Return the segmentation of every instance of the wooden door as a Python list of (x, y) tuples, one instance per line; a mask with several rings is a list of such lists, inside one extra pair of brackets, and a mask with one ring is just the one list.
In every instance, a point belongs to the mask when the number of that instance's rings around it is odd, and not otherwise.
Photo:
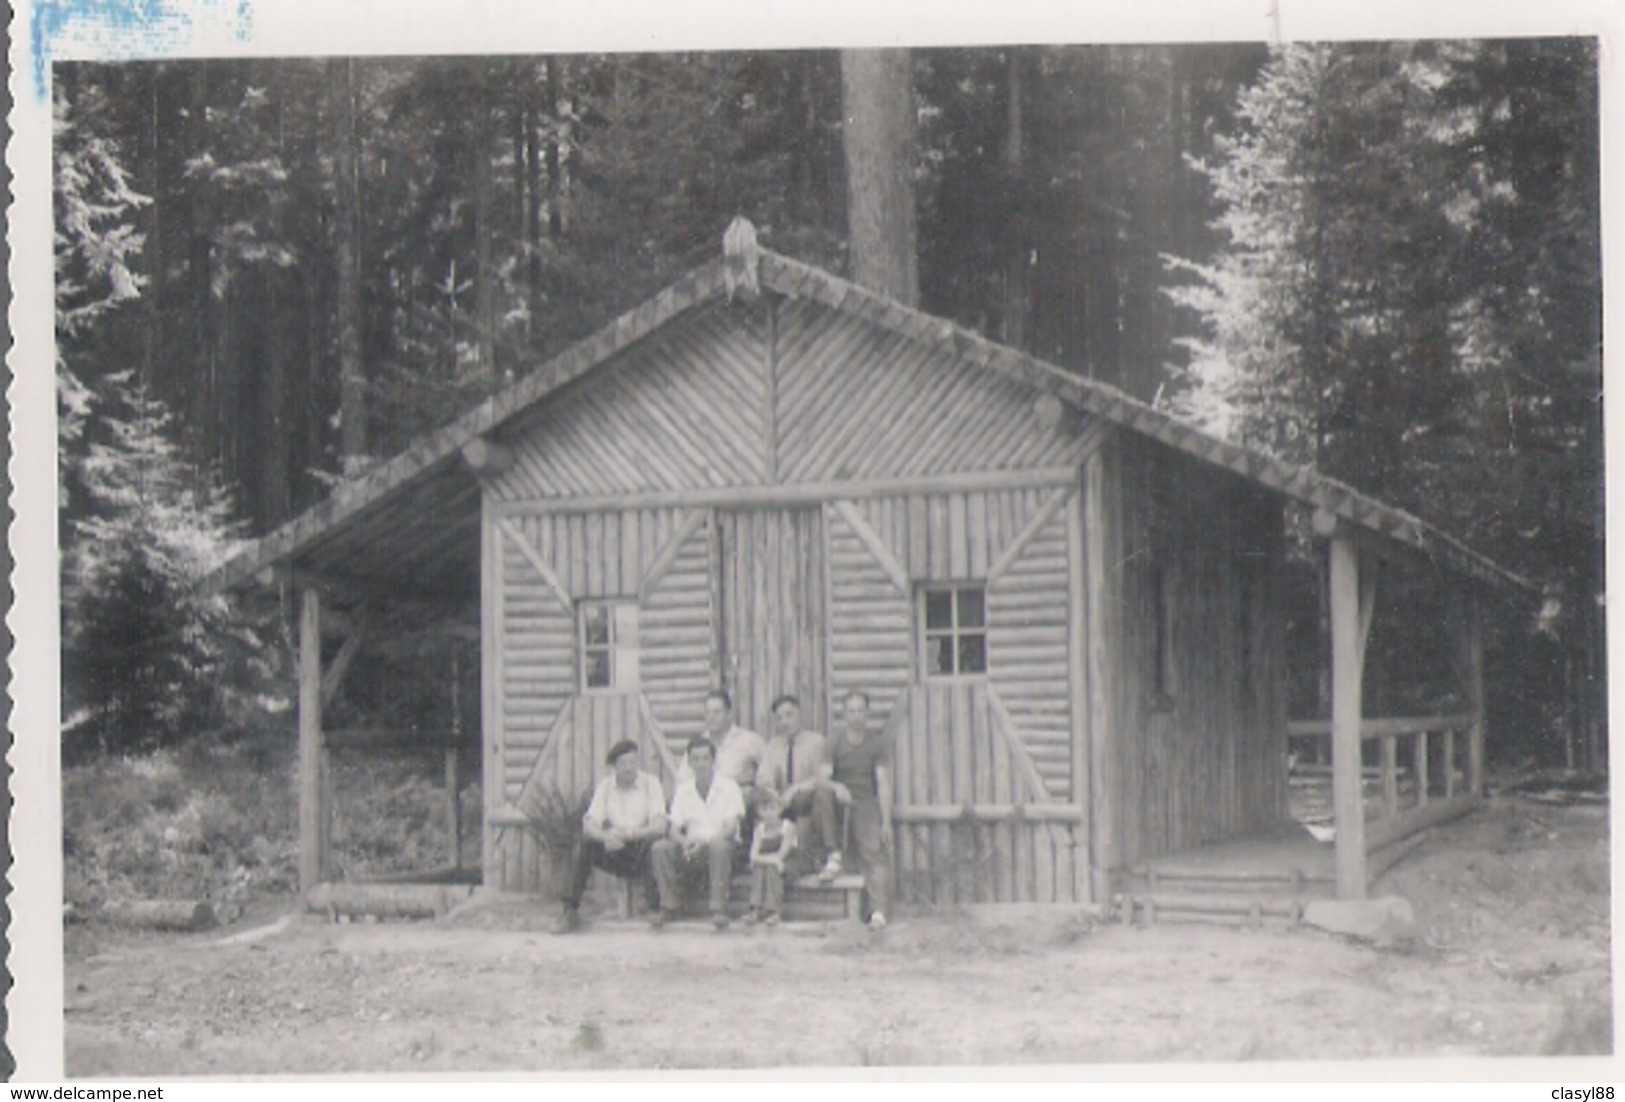
[(804, 723), (812, 729), (828, 730), (826, 647), (827, 631), (825, 543), (822, 508), (815, 506), (724, 511), (717, 514), (717, 549), (720, 568), (720, 633), (721, 678), (734, 697), (739, 723), (765, 735), (771, 732), (770, 702), (783, 692), (800, 698)]

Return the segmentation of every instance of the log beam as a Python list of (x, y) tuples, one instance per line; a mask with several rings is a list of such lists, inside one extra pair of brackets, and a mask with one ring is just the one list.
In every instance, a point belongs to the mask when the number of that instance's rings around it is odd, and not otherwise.
[(324, 750), (322, 724), (321, 595), (314, 587), (301, 590), (301, 605), (298, 668), (299, 698), (298, 720), (299, 742), (299, 807), (300, 843), (299, 872), (301, 891), (309, 891), (324, 879), (329, 860), (325, 790), (322, 780)]
[(1482, 795), (1485, 723), (1484, 658), (1484, 620), (1482, 598), (1476, 586), (1460, 596), (1461, 613), (1457, 636), (1462, 687), (1469, 716), (1466, 775), (1466, 789), (1468, 794), (1476, 796)]
[(462, 446), (461, 453), (466, 464), (477, 475), (492, 475), (499, 474), (507, 470), (513, 465), (515, 457), (512, 448), (485, 437), (476, 437)]
[(371, 608), (364, 606), (359, 616), (351, 626), (338, 652), (321, 678), (321, 703), (324, 708), (331, 704), (370, 628)]
[(317, 575), (284, 563), (277, 563), (260, 567), (253, 576), (255, 582), (261, 589), (278, 589), (289, 586), (304, 590), (315, 590), (335, 604), (355, 603), (360, 597), (348, 584), (328, 576)]
[(1329, 544), (1332, 652), (1333, 797), (1336, 834), (1335, 859), (1338, 899), (1363, 899), (1366, 895), (1366, 855), (1361, 766), (1361, 722), (1363, 662), (1359, 553), (1353, 541), (1345, 536), (1334, 536)]

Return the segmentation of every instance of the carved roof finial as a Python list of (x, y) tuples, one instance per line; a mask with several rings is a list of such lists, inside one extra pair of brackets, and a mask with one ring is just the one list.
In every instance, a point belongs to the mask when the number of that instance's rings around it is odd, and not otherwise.
[(760, 291), (758, 277), (758, 247), (755, 226), (743, 216), (736, 216), (729, 225), (723, 237), (724, 275), (727, 292), (731, 300), (737, 291), (742, 290), (747, 297), (756, 297)]

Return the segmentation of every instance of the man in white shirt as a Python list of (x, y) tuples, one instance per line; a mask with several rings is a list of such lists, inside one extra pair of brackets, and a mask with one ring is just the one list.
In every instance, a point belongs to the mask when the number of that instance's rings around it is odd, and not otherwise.
[(666, 833), (668, 821), (663, 788), (657, 776), (641, 771), (638, 745), (624, 738), (611, 747), (606, 759), (613, 772), (598, 783), (583, 819), (582, 832), (572, 856), (572, 878), (563, 900), (564, 911), (552, 930), (563, 935), (580, 926), (579, 905), (594, 867), (601, 868), (627, 880), (641, 879), (648, 873), (651, 848)]
[[(756, 784), (767, 743), (759, 734), (739, 726), (734, 721), (733, 705), (729, 693), (723, 689), (714, 689), (707, 694), (704, 713), (705, 737), (715, 750), (715, 772), (731, 780), (748, 796), (748, 790)], [(675, 780), (679, 784), (693, 774), (687, 754), (679, 764)]]
[(685, 881), (703, 871), (708, 880), (709, 906), (714, 927), (720, 932), (729, 926), (727, 903), (733, 860), (745, 807), (739, 787), (715, 768), (716, 750), (703, 735), (690, 742), (686, 755), (691, 767), (690, 775), (678, 781), (670, 812), (670, 836), (655, 842), (650, 853), (659, 893), (659, 911), (650, 924), (659, 929), (679, 911)]

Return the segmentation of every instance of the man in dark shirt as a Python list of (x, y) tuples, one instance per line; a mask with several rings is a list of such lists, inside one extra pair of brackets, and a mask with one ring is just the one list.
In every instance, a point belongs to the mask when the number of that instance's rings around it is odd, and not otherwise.
[[(885, 912), (890, 909), (890, 842), (892, 831), (892, 748), (888, 739), (869, 730), (869, 700), (866, 694), (854, 690), (845, 696), (842, 707), (843, 730), (827, 741), (823, 775), (827, 778), (846, 817), (844, 859), (854, 859), (864, 877), (870, 908), (869, 926), (875, 930), (886, 926)], [(832, 860), (831, 867), (839, 867), (839, 862)]]

